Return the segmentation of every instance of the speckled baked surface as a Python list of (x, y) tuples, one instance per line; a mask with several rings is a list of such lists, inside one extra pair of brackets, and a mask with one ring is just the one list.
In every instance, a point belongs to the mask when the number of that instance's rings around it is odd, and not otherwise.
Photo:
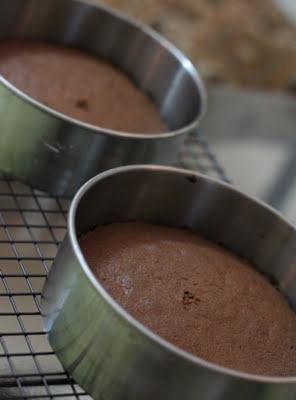
[(125, 74), (104, 61), (78, 50), (37, 41), (3, 40), (0, 43), (0, 73), (19, 89), (48, 106), (56, 110), (79, 120), (95, 125), (110, 129), (128, 132), (144, 133), (156, 133), (168, 131), (162, 120), (156, 107), (149, 98), (136, 87)]
[(296, 316), (283, 297), (266, 279), (252, 268), (247, 262), (218, 246), (186, 230), (168, 228), (163, 226), (137, 223), (118, 223), (96, 228), (80, 238), (80, 244), (87, 261), (102, 284), (116, 300), (136, 318), (157, 333), (179, 347), (205, 359), (227, 367), (252, 373), (273, 376), (287, 375), (296, 376)]
[[(159, 0), (104, 0), (104, 3), (122, 10), (144, 21), (154, 27), (171, 40), (192, 59), (208, 82), (224, 82), (243, 86), (294, 91), (296, 87), (296, 28), (290, 24), (270, 0)], [(100, 0), (90, 0), (98, 5)]]

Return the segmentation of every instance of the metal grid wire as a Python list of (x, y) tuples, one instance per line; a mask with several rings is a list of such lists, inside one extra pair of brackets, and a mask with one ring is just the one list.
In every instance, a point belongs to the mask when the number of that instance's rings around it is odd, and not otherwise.
[[(68, 207), (68, 201), (50, 196), (44, 193), (32, 189), (5, 176), (0, 176), (0, 399), (91, 399), (66, 373), (50, 347), (42, 328), (42, 320), (40, 312), (40, 297), (43, 284), (57, 251), (58, 246), (63, 238), (66, 231), (66, 215)], [(226, 180), (226, 177), (204, 138), (199, 135), (190, 139), (180, 154), (180, 165), (192, 169)]]

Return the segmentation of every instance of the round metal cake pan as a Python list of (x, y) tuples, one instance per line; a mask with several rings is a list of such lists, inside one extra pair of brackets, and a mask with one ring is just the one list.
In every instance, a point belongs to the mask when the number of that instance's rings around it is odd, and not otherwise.
[(79, 237), (97, 225), (121, 221), (142, 221), (176, 227), (186, 227), (231, 250), (249, 261), (276, 283), (295, 310), (296, 304), (296, 230), (276, 212), (266, 205), (243, 194), (229, 185), (195, 173), (170, 167), (152, 166), (129, 166), (107, 171), (95, 177), (83, 186), (73, 200), (68, 217), (68, 232), (49, 274), (42, 294), (42, 305), (44, 324), (50, 343), (65, 368), (83, 388), (96, 399), (115, 400), (149, 400), (153, 399), (188, 400), (291, 400), (296, 398), (296, 377), (272, 377), (253, 375), (221, 367), (198, 358), (172, 345), (149, 330), (127, 313), (104, 289), (92, 273), (79, 247)]
[(79, 187), (90, 178), (100, 172), (113, 167), (139, 163), (151, 163), (170, 164), (176, 162), (177, 152), (188, 135), (195, 131), (205, 108), (205, 94), (203, 85), (191, 62), (172, 45), (159, 35), (144, 25), (108, 8), (74, 0), (1, 0), (0, 5), (0, 40), (6, 38), (17, 38), (39, 40), (77, 48), (104, 58), (128, 74), (141, 90), (152, 98), (168, 127), (168, 131), (157, 134), (142, 134), (114, 131), (91, 125), (74, 119), (53, 110), (26, 95), (0, 76), (0, 169), (38, 189), (48, 192), (54, 195), (72, 196)]

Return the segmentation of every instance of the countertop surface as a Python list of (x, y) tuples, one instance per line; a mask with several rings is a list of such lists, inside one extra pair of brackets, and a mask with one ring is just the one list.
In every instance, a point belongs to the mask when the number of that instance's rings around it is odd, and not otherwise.
[(222, 86), (209, 89), (209, 104), (208, 111), (201, 125), (201, 129), (207, 138), (232, 182), (244, 192), (262, 199), (282, 212), (292, 223), (296, 223), (296, 128), (296, 105), (295, 96), (288, 95), (281, 92), (266, 93), (265, 91), (241, 90), (227, 86)]
[[(275, 4), (275, 1), (287, 4), (288, 0), (228, 0), (104, 0), (104, 3), (133, 15), (153, 27), (177, 45), (194, 63), (206, 81), (212, 83), (228, 83), (249, 88), (277, 89), (288, 91), (296, 91), (296, 28)], [(90, 0), (98, 4), (100, 0)]]

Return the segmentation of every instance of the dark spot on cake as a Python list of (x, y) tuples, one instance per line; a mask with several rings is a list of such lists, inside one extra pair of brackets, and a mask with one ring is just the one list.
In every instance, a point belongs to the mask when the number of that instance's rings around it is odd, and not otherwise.
[(188, 181), (192, 183), (196, 183), (197, 181), (197, 177), (193, 175), (188, 176), (186, 177)]
[(293, 350), (294, 348), (293, 344), (291, 347), (290, 345), (290, 349)]
[[(183, 292), (183, 296), (182, 301), (184, 306), (186, 306), (196, 302), (196, 300), (194, 294), (187, 290)], [(199, 299), (198, 299), (199, 301), (201, 300)]]
[(89, 103), (87, 99), (85, 98), (81, 98), (77, 100), (75, 106), (76, 104), (76, 107), (81, 109), (85, 111), (88, 111), (89, 109)]

